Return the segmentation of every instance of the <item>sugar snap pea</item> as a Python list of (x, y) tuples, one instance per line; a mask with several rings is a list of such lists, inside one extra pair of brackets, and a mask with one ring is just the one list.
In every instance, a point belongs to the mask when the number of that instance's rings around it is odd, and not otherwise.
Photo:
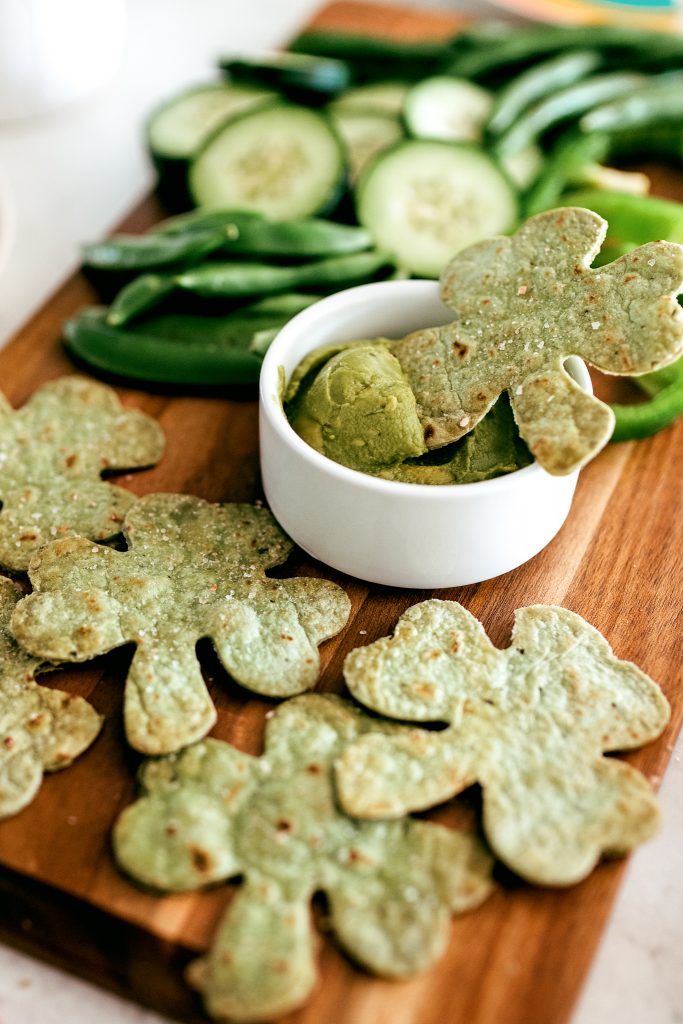
[(561, 88), (566, 87), (583, 78), (597, 68), (603, 60), (597, 50), (575, 50), (533, 65), (515, 77), (499, 91), (486, 127), (490, 134), (497, 135), (510, 128), (527, 107)]
[(480, 27), (465, 31), (459, 38), (460, 50), (444, 70), (457, 76), (483, 78), (514, 65), (531, 64), (550, 54), (575, 48), (598, 49), (608, 57), (624, 55), (632, 66), (636, 63), (656, 67), (664, 63), (680, 63), (683, 58), (683, 39), (677, 36), (616, 25), (610, 26), (593, 25), (589, 26), (537, 26), (493, 34)]
[(221, 347), (249, 348), (251, 336), (264, 330), (281, 327), (296, 314), (319, 300), (320, 296), (300, 293), (289, 293), (242, 305), (228, 313), (218, 314), (166, 312), (155, 313), (139, 320), (134, 329), (138, 334), (181, 342), (203, 342)]
[(446, 58), (450, 51), (450, 40), (418, 40), (413, 42), (384, 38), (360, 33), (308, 30), (299, 35), (289, 46), (289, 51), (344, 60), (350, 65), (354, 82), (358, 83), (392, 78), (414, 81), (433, 72), (435, 65)]
[(579, 127), (584, 131), (611, 131), (671, 122), (683, 123), (683, 72), (672, 72), (652, 77), (638, 87), (611, 101), (593, 105), (580, 120)]
[(170, 274), (159, 274), (149, 273), (138, 276), (123, 288), (117, 295), (109, 308), (106, 321), (112, 326), (120, 326), (148, 311), (155, 307), (174, 291), (176, 287), (175, 278)]
[(258, 294), (265, 295), (307, 286), (317, 288), (332, 285), (340, 286), (367, 280), (392, 263), (391, 258), (380, 252), (368, 252), (336, 257), (294, 266), (279, 266), (266, 264), (239, 262), (205, 264), (182, 273), (174, 279), (178, 287), (201, 296), (212, 297), (241, 298)]
[(240, 82), (275, 89), (295, 100), (312, 103), (323, 101), (340, 92), (350, 85), (352, 74), (348, 62), (335, 58), (288, 52), (273, 52), (253, 56), (248, 54), (228, 55), (219, 58), (218, 65), (231, 82)]
[(241, 308), (241, 313), (253, 316), (263, 314), (279, 314), (292, 316), (320, 300), (320, 295), (307, 293), (291, 292), (272, 295), (254, 302), (247, 306)]
[(650, 400), (643, 403), (631, 405), (612, 404), (612, 408), (615, 414), (615, 428), (612, 437), (613, 442), (638, 439), (650, 436), (671, 425), (679, 416), (683, 415), (683, 356), (675, 362), (659, 370), (633, 380), (650, 396)]
[(224, 234), (221, 251), (243, 254), (301, 257), (336, 255), (358, 252), (370, 248), (372, 243), (368, 232), (360, 227), (341, 224), (319, 218), (303, 218), (274, 221), (254, 212), (227, 210), (199, 210), (165, 220), (154, 230), (154, 235), (171, 238), (191, 238), (195, 232), (199, 234), (213, 230), (222, 230)]
[(610, 134), (611, 140), (610, 154), (617, 158), (636, 159), (642, 160), (645, 154), (648, 160), (658, 158), (668, 163), (679, 165), (683, 163), (683, 131), (680, 124), (672, 123), (653, 124), (626, 129), (619, 128)]
[(269, 334), (270, 340), (291, 316), (255, 315), (246, 308), (224, 317), (164, 315), (151, 317), (139, 323), (133, 330), (114, 327), (108, 324), (104, 308), (94, 307), (85, 309), (65, 324), (64, 333), (66, 347), (72, 354), (92, 367), (106, 373), (138, 380), (177, 385), (246, 385), (256, 383)]
[(537, 103), (527, 111), (506, 131), (497, 138), (494, 149), (499, 156), (515, 153), (534, 141), (546, 131), (560, 122), (583, 113), (604, 100), (620, 97), (632, 91), (644, 81), (644, 76), (631, 72), (611, 72), (592, 76), (556, 92)]
[(524, 212), (527, 217), (559, 205), (560, 197), (569, 183), (573, 182), (585, 166), (606, 159), (609, 149), (609, 137), (604, 133), (585, 134), (573, 129), (558, 137), (536, 179), (530, 187), (524, 199)]
[(188, 262), (196, 262), (223, 245), (228, 236), (224, 227), (217, 225), (204, 227), (191, 233), (165, 234), (150, 232), (144, 235), (116, 235), (103, 242), (85, 245), (82, 250), (83, 262), (89, 266), (102, 270), (121, 271), (169, 267)]

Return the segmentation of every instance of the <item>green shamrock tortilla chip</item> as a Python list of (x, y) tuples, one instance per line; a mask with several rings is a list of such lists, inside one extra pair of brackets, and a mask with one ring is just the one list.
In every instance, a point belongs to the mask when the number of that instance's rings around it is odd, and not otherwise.
[(10, 580), (0, 577), (0, 819), (15, 814), (29, 804), (38, 791), (44, 771), (55, 771), (66, 767), (93, 742), (100, 729), (102, 720), (89, 703), (82, 698), (37, 684), (33, 678), (41, 663), (19, 647), (11, 634), (9, 626), (11, 615), (22, 593)]
[(487, 414), (470, 433), (451, 445), (432, 450), (416, 459), (407, 460), (377, 474), (384, 478), (400, 482), (437, 485), (477, 482), (490, 479), (525, 467), (533, 461), (528, 449), (518, 434), (510, 406), (506, 396), (502, 395)]
[(92, 540), (107, 541), (120, 533), (124, 513), (137, 498), (131, 492), (100, 479), (104, 472), (145, 467), (158, 462), (164, 450), (163, 432), (152, 418), (137, 410), (124, 409), (112, 388), (76, 376), (60, 378), (43, 386), (21, 409), (14, 411), (0, 393), (0, 565), (12, 571), (27, 571), (31, 556), (43, 544), (63, 535), (80, 534)]
[(563, 368), (567, 356), (578, 356), (607, 374), (640, 375), (673, 361), (683, 352), (683, 312), (675, 298), (683, 289), (683, 245), (655, 240), (603, 267), (590, 268), (606, 234), (607, 223), (594, 212), (580, 208), (560, 208), (532, 217), (512, 237), (498, 237), (476, 244), (456, 254), (441, 275), (441, 298), (458, 313), (455, 321), (445, 326), (415, 332), (392, 346), (415, 395), (427, 446), (434, 449), (451, 442), (473, 429), (504, 390), (508, 393), (520, 434), (539, 463), (550, 473), (563, 475), (582, 467), (611, 438), (615, 418), (608, 406), (582, 390)]
[(439, 803), (477, 782), (483, 787), (485, 833), (495, 853), (518, 874), (541, 885), (568, 885), (588, 875), (602, 854), (622, 854), (653, 834), (659, 818), (656, 801), (647, 780), (634, 768), (602, 753), (636, 748), (656, 738), (667, 723), (670, 708), (659, 687), (633, 664), (617, 659), (600, 633), (574, 612), (551, 606), (530, 606), (517, 611), (510, 647), (501, 651), (492, 645), (478, 620), (456, 602), (430, 600), (412, 607), (399, 620), (394, 635), (350, 652), (343, 668), (348, 688), (361, 703), (389, 717), (415, 721), (446, 721), (451, 727), (440, 733), (419, 729), (397, 736), (367, 735), (344, 751), (336, 768), (341, 803), (350, 815), (386, 819)]
[(121, 868), (145, 885), (171, 892), (192, 890), (240, 875), (241, 885), (218, 928), (210, 951), (190, 967), (189, 980), (202, 994), (207, 1011), (218, 1020), (267, 1021), (294, 1008), (306, 999), (317, 981), (310, 901), (320, 889), (327, 895), (332, 929), (350, 956), (370, 970), (389, 977), (404, 977), (429, 968), (448, 943), (451, 915), (475, 907), (491, 892), (491, 859), (475, 837), (415, 819), (369, 823), (351, 819), (337, 806), (331, 767), (347, 743), (377, 730), (394, 735), (401, 727), (377, 722), (337, 696), (310, 694), (281, 703), (267, 722), (265, 752), (260, 758), (243, 754), (225, 742), (208, 739), (173, 756), (146, 763), (141, 772), (143, 796), (123, 812), (114, 829), (114, 851)]
[(48, 544), (32, 559), (29, 575), (35, 591), (18, 606), (11, 625), (17, 638), (34, 655), (55, 661), (85, 661), (129, 642), (137, 645), (126, 683), (124, 710), (127, 737), (132, 746), (147, 754), (169, 753), (203, 737), (215, 722), (216, 712), (203, 680), (195, 648), (200, 638), (210, 638), (225, 668), (240, 684), (258, 693), (279, 697), (300, 693), (314, 686), (319, 672), (318, 644), (340, 631), (347, 621), (351, 603), (343, 590), (329, 581), (313, 578), (269, 579), (264, 572), (284, 562), (294, 547), (266, 509), (244, 504), (214, 505), (193, 496), (157, 494), (143, 497), (128, 511), (122, 528), (129, 550), (120, 552), (76, 536)]

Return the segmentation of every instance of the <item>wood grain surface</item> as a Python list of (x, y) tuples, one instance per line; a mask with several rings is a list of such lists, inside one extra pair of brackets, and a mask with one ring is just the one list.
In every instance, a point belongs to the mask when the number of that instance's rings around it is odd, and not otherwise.
[[(223, 886), (206, 893), (159, 898), (138, 890), (117, 872), (110, 853), (109, 832), (116, 815), (134, 798), (138, 757), (125, 746), (121, 721), (122, 683), (132, 651), (124, 649), (93, 663), (49, 676), (44, 682), (86, 696), (107, 719), (101, 738), (71, 769), (47, 778), (33, 805), (0, 826), (1, 937), (186, 1021), (203, 1019), (199, 1005), (183, 984), (180, 970), (195, 952), (205, 948), (234, 887)], [(649, 441), (611, 446), (582, 472), (569, 519), (555, 540), (530, 563), (503, 577), (480, 585), (438, 592), (438, 596), (457, 599), (482, 620), (495, 644), (506, 645), (515, 608), (532, 603), (558, 603), (580, 613), (605, 634), (620, 657), (634, 661), (661, 683), (674, 708), (671, 722), (662, 739), (627, 758), (657, 782), (664, 769), (683, 718), (683, 688), (679, 674), (683, 480), (676, 460), (683, 448), (683, 421)], [(623, 871), (623, 862), (603, 863), (586, 882), (562, 892), (533, 888), (500, 871), (498, 892), (478, 911), (454, 920), (448, 953), (432, 972), (403, 984), (372, 979), (353, 966), (324, 934), (324, 916), (319, 910), (321, 983), (307, 1007), (285, 1019), (291, 1024), (553, 1024), (567, 1019), (605, 923)], [(139, 494), (161, 491), (188, 492), (210, 500), (247, 501), (260, 497), (257, 445), (257, 409), (254, 395), (180, 395), (161, 389), (154, 392), (119, 387), (123, 402), (156, 415), (167, 436), (167, 453), (158, 468), (124, 477), (123, 484)], [(79, 274), (68, 281), (0, 355), (0, 385), (14, 406), (22, 404), (41, 383), (75, 369), (60, 345), (61, 322), (95, 295)], [(341, 664), (349, 649), (390, 633), (401, 611), (431, 594), (368, 586), (311, 562), (300, 553), (289, 563), (292, 573), (330, 577), (347, 589), (354, 607), (346, 630), (322, 647), (321, 691), (342, 692)], [(264, 715), (273, 704), (247, 693), (231, 681), (206, 645), (201, 651), (204, 671), (220, 716), (213, 734), (251, 753), (260, 753)], [(456, 18), (339, 2), (319, 13), (316, 26), (416, 37), (442, 34), (455, 28)], [(437, 811), (439, 820), (475, 826), (478, 795), (473, 792)], [(155, 201), (149, 198), (124, 222), (125, 230), (142, 231), (161, 215)], [(657, 189), (683, 199), (680, 180), (660, 172)]]

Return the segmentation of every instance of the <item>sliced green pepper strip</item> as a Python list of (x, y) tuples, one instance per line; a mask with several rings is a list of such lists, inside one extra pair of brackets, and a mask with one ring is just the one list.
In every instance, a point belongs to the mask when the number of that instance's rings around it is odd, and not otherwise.
[(611, 72), (589, 77), (573, 85), (555, 92), (529, 109), (505, 132), (499, 136), (495, 143), (494, 150), (500, 156), (514, 154), (534, 141), (546, 131), (559, 122), (583, 113), (605, 100), (623, 96), (643, 82), (643, 75), (631, 72)]
[(527, 107), (561, 88), (567, 87), (588, 75), (602, 63), (602, 57), (597, 50), (576, 50), (534, 65), (513, 78), (508, 84), (499, 91), (490, 117), (486, 127), (489, 134), (498, 135), (510, 128)]
[(635, 383), (650, 396), (655, 396), (671, 386), (677, 386), (683, 389), (683, 356), (670, 364), (656, 371), (634, 378)]
[(383, 268), (392, 265), (391, 259), (382, 253), (370, 252), (337, 257), (295, 266), (279, 266), (266, 264), (233, 262), (207, 264), (187, 271), (177, 276), (175, 281), (179, 288), (201, 296), (233, 298), (270, 294), (301, 287), (322, 287), (332, 284), (340, 286), (367, 280)]
[[(640, 404), (632, 405), (612, 404), (612, 408), (615, 414), (615, 427), (611, 441), (616, 442), (644, 438), (653, 435), (674, 423), (677, 418), (683, 414), (683, 360), (679, 359), (675, 364), (647, 376), (651, 378), (649, 386), (653, 386), (653, 379), (659, 374), (663, 374), (674, 366), (678, 368), (671, 382), (657, 391), (650, 400)], [(633, 378), (638, 384), (639, 378)]]
[(67, 349), (74, 355), (96, 369), (113, 375), (163, 384), (186, 385), (217, 385), (221, 386), (255, 384), (258, 379), (262, 358), (249, 348), (255, 332), (246, 320), (243, 331), (236, 330), (235, 320), (221, 340), (214, 332), (205, 332), (203, 337), (181, 340), (170, 333), (165, 337), (141, 331), (122, 330), (108, 325), (105, 309), (89, 307), (65, 324), (64, 335)]
[(301, 218), (274, 222), (256, 213), (241, 211), (201, 209), (163, 221), (154, 231), (154, 237), (191, 238), (193, 234), (220, 229), (224, 232), (220, 249), (225, 252), (262, 255), (305, 257), (341, 255), (363, 251), (371, 247), (372, 241), (368, 232), (360, 227), (345, 225), (319, 218)]
[(594, 262), (596, 266), (610, 262), (618, 256), (652, 240), (662, 239), (683, 244), (683, 204), (650, 196), (639, 196), (621, 192), (591, 189), (570, 192), (561, 199), (564, 205), (586, 207), (608, 220), (608, 233), (602, 250)]
[(110, 307), (107, 316), (107, 322), (112, 326), (120, 326), (150, 310), (155, 307), (176, 289), (175, 279), (172, 275), (154, 274), (149, 273), (139, 276), (123, 288), (115, 298)]
[(226, 240), (226, 229), (220, 226), (208, 226), (188, 234), (164, 235), (153, 232), (143, 235), (116, 235), (104, 242), (85, 245), (82, 250), (83, 261), (86, 265), (102, 270), (121, 271), (168, 267), (190, 262), (196, 262), (222, 246)]

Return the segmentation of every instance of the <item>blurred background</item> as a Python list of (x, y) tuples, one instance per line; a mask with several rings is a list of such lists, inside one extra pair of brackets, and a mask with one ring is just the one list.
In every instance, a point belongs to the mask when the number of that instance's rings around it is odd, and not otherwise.
[[(183, 86), (208, 80), (217, 53), (272, 48), (292, 35), (321, 4), (316, 0), (157, 0), (46, 0), (0, 0), (0, 59), (0, 258), (5, 264), (1, 279), (0, 344), (6, 340), (78, 262), (78, 244), (109, 231), (153, 181), (143, 144), (142, 123), (151, 106)], [(443, 0), (416, 0), (419, 8), (492, 13), (491, 5)], [(18, 41), (10, 42), (10, 14)], [(50, 24), (40, 28), (44, 16)]]

